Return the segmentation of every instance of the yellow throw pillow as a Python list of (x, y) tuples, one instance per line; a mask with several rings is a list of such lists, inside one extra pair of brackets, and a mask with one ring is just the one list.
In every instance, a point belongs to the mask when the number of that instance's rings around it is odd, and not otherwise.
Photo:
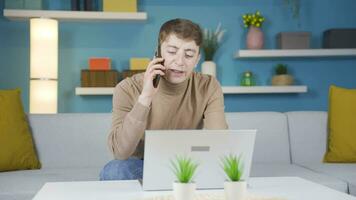
[(27, 169), (39, 169), (41, 166), (36, 154), (35, 151), (27, 120), (23, 108), (21, 100), (20, 93), (21, 93), (19, 89), (13, 90), (0, 90), (0, 171), (5, 171)]
[(331, 86), (329, 92), (329, 98), (328, 129), (329, 133), (328, 142), (328, 148), (326, 153), (324, 157), (324, 162), (339, 162), (346, 163), (356, 162), (356, 89), (347, 89), (334, 86)]

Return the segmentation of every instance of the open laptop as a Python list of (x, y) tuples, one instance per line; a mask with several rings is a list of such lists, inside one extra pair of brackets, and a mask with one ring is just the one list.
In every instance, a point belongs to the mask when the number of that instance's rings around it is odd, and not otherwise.
[(244, 170), (242, 177), (246, 182), (249, 176), (256, 134), (256, 130), (146, 130), (145, 135), (144, 165), (142, 185), (144, 190), (172, 190), (172, 184), (176, 179), (172, 169), (171, 161), (175, 159), (177, 155), (182, 156), (187, 156), (199, 163), (197, 170), (193, 179), (196, 183), (198, 189), (214, 189), (223, 188), (223, 183), (227, 178), (221, 166), (221, 158), (226, 155), (233, 154), (239, 156), (240, 154), (243, 162)]

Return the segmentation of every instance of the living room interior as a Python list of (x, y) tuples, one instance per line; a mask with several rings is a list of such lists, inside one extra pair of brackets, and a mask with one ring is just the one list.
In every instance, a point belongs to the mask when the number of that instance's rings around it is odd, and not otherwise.
[[(258, 187), (247, 188), (249, 193), (259, 195), (248, 199), (339, 199), (356, 199), (356, 12), (356, 1), (352, 0), (227, 0), (223, 1), (207, 0), (203, 1), (145, 0), (63, 0), (0, 0), (0, 199), (8, 200), (49, 199), (131, 199), (119, 189), (105, 193), (105, 187), (127, 188), (121, 182), (109, 181), (102, 186), (99, 180), (99, 174), (104, 165), (114, 158), (107, 145), (112, 117), (114, 87), (121, 81), (135, 74), (144, 72), (157, 48), (157, 35), (162, 24), (168, 20), (178, 18), (189, 19), (199, 24), (206, 38), (208, 32), (214, 34), (217, 39), (212, 56), (202, 47), (202, 56), (194, 71), (215, 77), (221, 85), (224, 98), (225, 114), (229, 129), (236, 130), (253, 129), (257, 130), (250, 176)], [(141, 194), (133, 182), (129, 189)], [(100, 188), (97, 193), (91, 191), (96, 187)], [(41, 20), (47, 23), (41, 28)], [(209, 196), (199, 199), (214, 199)], [(268, 190), (273, 183), (277, 186)]]

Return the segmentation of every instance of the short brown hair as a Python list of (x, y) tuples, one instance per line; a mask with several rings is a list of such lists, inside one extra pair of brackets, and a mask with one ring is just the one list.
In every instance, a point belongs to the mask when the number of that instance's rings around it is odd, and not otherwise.
[(179, 38), (185, 40), (192, 40), (200, 47), (202, 43), (202, 33), (201, 29), (199, 25), (191, 21), (190, 20), (177, 18), (178, 19), (173, 19), (166, 22), (161, 26), (158, 40), (159, 44), (163, 44), (161, 43), (166, 40), (169, 35), (173, 33)]

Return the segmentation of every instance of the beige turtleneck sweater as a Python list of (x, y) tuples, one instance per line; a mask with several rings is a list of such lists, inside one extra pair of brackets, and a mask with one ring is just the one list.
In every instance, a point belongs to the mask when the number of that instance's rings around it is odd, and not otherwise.
[(146, 107), (137, 101), (143, 87), (143, 77), (144, 73), (137, 74), (120, 82), (115, 88), (113, 98), (113, 110), (111, 131), (108, 140), (109, 147), (112, 151), (116, 159), (126, 159), (131, 156), (139, 158), (143, 158), (144, 130), (165, 129), (227, 129), (228, 127), (225, 119), (224, 110), (224, 101), (221, 87), (217, 80), (213, 77), (199, 73), (193, 72), (187, 80), (179, 84), (173, 84), (162, 78), (159, 83), (158, 90), (151, 103), (150, 107)]

